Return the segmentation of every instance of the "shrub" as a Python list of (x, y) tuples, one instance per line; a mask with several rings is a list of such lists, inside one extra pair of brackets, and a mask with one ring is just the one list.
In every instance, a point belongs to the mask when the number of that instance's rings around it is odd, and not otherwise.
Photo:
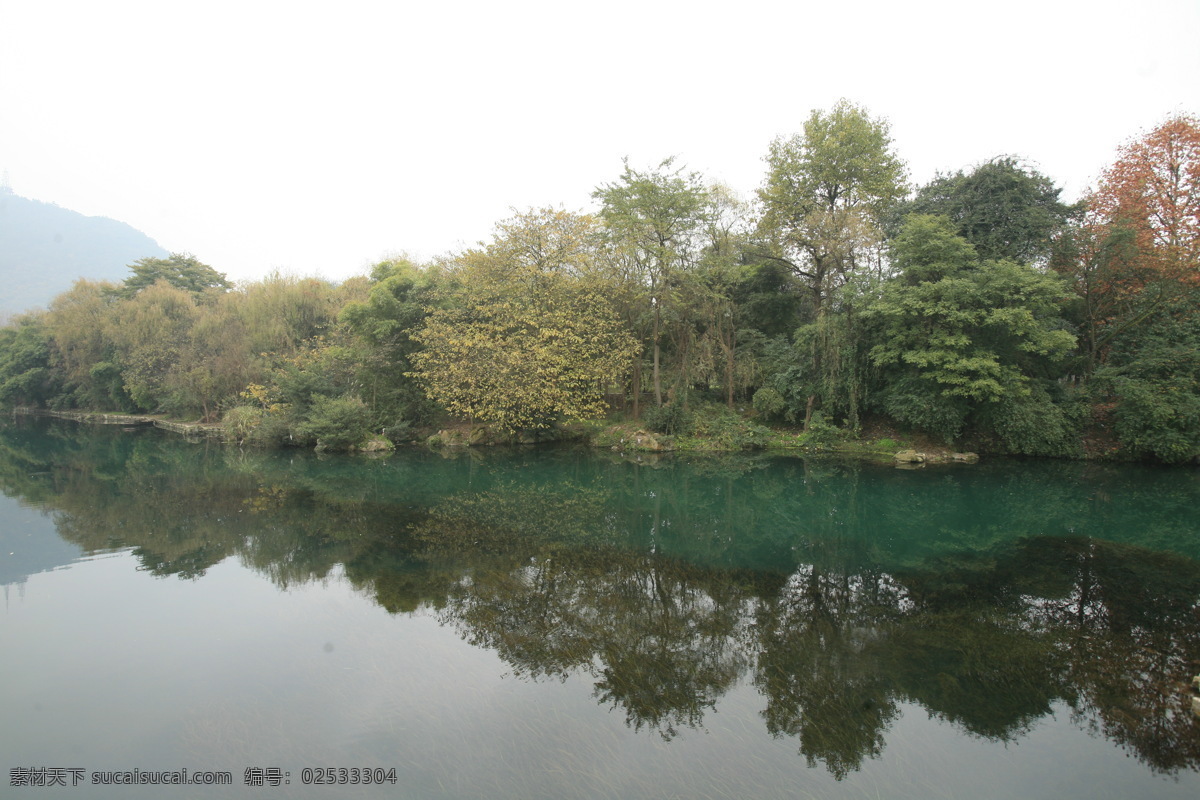
[(776, 419), (781, 416), (787, 407), (786, 399), (776, 389), (769, 387), (762, 387), (752, 397), (752, 405), (756, 413), (766, 419)]
[(346, 396), (338, 398), (315, 397), (311, 407), (295, 431), (307, 439), (315, 441), (318, 448), (324, 450), (347, 450), (365, 440), (370, 434), (370, 411), (364, 402), (356, 396)]
[(837, 443), (845, 438), (845, 433), (840, 429), (826, 421), (820, 412), (814, 412), (809, 422), (807, 430), (801, 434), (803, 447), (820, 450), (830, 449)]
[(740, 416), (722, 405), (707, 405), (699, 408), (692, 414), (691, 434), (697, 441), (678, 443), (685, 447), (691, 446), (697, 449), (728, 450), (748, 449), (765, 447), (771, 432), (766, 428)]
[(250, 440), (262, 423), (264, 414), (260, 407), (242, 405), (233, 407), (226, 412), (222, 420), (222, 424), (226, 440), (236, 442), (240, 444)]
[(669, 435), (680, 435), (687, 434), (692, 429), (693, 417), (691, 412), (685, 409), (682, 402), (677, 399), (669, 404), (648, 410), (643, 416), (643, 423), (649, 430)]

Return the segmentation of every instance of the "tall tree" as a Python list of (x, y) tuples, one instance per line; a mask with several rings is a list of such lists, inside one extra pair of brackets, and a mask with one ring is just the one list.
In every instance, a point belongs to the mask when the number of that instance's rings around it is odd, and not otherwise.
[(78, 280), (71, 289), (55, 298), (46, 314), (46, 323), (53, 340), (54, 359), (64, 387), (63, 406), (123, 410), (132, 409), (132, 403), (121, 376), (120, 356), (113, 337), (117, 287), (112, 284)]
[(405, 258), (394, 258), (377, 264), (372, 271), (373, 286), (364, 301), (347, 303), (338, 318), (355, 335), (363, 395), (380, 427), (394, 428), (400, 424), (427, 420), (435, 409), (417, 383), (409, 375), (415, 367), (411, 357), (420, 349), (415, 337), (438, 299), (438, 293), (444, 281), (441, 271), (435, 266), (419, 266)]
[(1200, 281), (1200, 122), (1194, 117), (1180, 114), (1139, 139), (1128, 142), (1120, 149), (1117, 160), (1103, 174), (1098, 187), (1088, 199), (1086, 216), (1066, 235), (1051, 264), (1070, 281), (1080, 299), (1076, 310), (1086, 346), (1086, 366), (1089, 371), (1103, 365), (1116, 338), (1133, 334), (1166, 309), (1175, 307)]
[(893, 149), (887, 122), (871, 118), (865, 110), (843, 99), (828, 114), (814, 109), (801, 134), (773, 141), (766, 158), (769, 173), (758, 195), (764, 207), (759, 229), (769, 248), (765, 254), (786, 264), (806, 285), (810, 300), (809, 318), (816, 326), (811, 357), (813, 379), (805, 410), (806, 428), (820, 399), (816, 391), (836, 340), (824, 334), (825, 318), (831, 308), (836, 290), (857, 272), (881, 264), (881, 215), (906, 193), (906, 168)]
[(164, 410), (172, 398), (167, 385), (168, 375), (182, 366), (181, 359), (198, 313), (195, 294), (158, 281), (133, 297), (121, 301), (114, 309), (114, 322), (110, 336), (115, 347), (125, 388), (136, 405), (143, 411)]
[(891, 248), (899, 275), (885, 286), (882, 296), (868, 311), (880, 326), (879, 343), (870, 351), (873, 362), (891, 372), (883, 409), (896, 419), (954, 439), (972, 415), (1000, 403), (1030, 396), (1036, 378), (1057, 377), (1046, 372), (1047, 363), (1059, 362), (1075, 346), (1075, 338), (1060, 324), (1059, 310), (1066, 288), (1058, 277), (1012, 261), (980, 261), (973, 246), (955, 233), (953, 224), (945, 217), (912, 215)]
[(968, 174), (960, 171), (952, 175), (942, 175), (918, 190), (915, 198), (897, 207), (892, 215), (897, 227), (909, 213), (947, 216), (956, 226), (959, 234), (974, 245), (979, 256), (984, 259), (1006, 259), (1023, 263), (1042, 262), (1050, 255), (1054, 236), (1081, 210), (1079, 206), (1065, 204), (1060, 200), (1061, 188), (1055, 187), (1050, 178), (1010, 156), (993, 159), (978, 166)]
[[(673, 158), (668, 158), (649, 171), (634, 170), (626, 158), (623, 172), (617, 182), (601, 186), (593, 192), (593, 198), (601, 202), (600, 215), (612, 238), (616, 257), (626, 260), (645, 289), (650, 321), (649, 343), (652, 354), (652, 377), (656, 405), (663, 406), (662, 361), (662, 344), (665, 310), (673, 305), (672, 284), (678, 274), (690, 268), (697, 258), (701, 226), (708, 213), (709, 197), (699, 174), (675, 167)], [(635, 369), (634, 390), (635, 404), (640, 393), (640, 378)]]
[(1133, 230), (1140, 258), (1165, 275), (1191, 281), (1200, 280), (1200, 120), (1191, 115), (1179, 115), (1169, 119), (1146, 135), (1123, 146), (1115, 163), (1104, 173), (1098, 189), (1091, 200), (1091, 205), (1109, 224)]

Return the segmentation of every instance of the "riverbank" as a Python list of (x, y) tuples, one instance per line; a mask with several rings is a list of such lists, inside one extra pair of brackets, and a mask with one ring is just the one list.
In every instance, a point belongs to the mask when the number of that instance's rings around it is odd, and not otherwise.
[[(555, 442), (572, 442), (591, 447), (634, 453), (710, 453), (760, 451), (811, 455), (832, 454), (913, 467), (944, 463), (973, 463), (980, 458), (976, 451), (960, 451), (920, 434), (901, 431), (889, 425), (871, 425), (856, 433), (821, 423), (804, 432), (787, 428), (769, 428), (747, 418), (731, 413), (697, 416), (695, 425), (672, 434), (650, 430), (643, 420), (604, 419), (566, 424), (551, 430), (511, 434), (477, 424), (460, 423), (412, 431), (404, 442), (394, 443), (377, 435), (349, 451), (374, 453), (405, 445), (441, 448), (537, 445)], [(222, 424), (169, 420), (160, 415), (51, 410), (23, 407), (12, 409), (14, 414), (51, 417), (93, 424), (159, 428), (193, 440), (213, 439), (240, 444)], [(1079, 460), (1117, 460), (1110, 451), (1100, 457), (1086, 452)]]
[(157, 415), (145, 415), (102, 412), (67, 411), (27, 408), (15, 408), (12, 413), (21, 415), (49, 417), (103, 425), (118, 425), (131, 428), (142, 427), (153, 427), (172, 432), (191, 438), (217, 438), (224, 439), (224, 430), (222, 425), (195, 422), (191, 423), (166, 419)]

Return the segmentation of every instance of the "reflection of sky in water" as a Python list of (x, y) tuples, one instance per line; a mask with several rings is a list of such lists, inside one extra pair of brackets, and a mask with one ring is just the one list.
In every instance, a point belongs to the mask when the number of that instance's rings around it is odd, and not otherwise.
[(52, 516), (4, 494), (0, 493), (0, 585), (5, 586), (22, 583), (29, 575), (49, 570), (72, 562), (81, 555), (82, 549), (78, 546), (67, 542), (57, 535), (54, 521)]
[[(0, 748), (5, 772), (15, 765), (78, 766), (91, 770), (146, 768), (233, 771), (236, 790), (88, 787), (26, 790), (40, 798), (269, 796), (274, 797), (756, 797), (1194, 797), (1200, 781), (1190, 772), (1175, 780), (1156, 778), (1101, 737), (1090, 737), (1071, 724), (1066, 708), (1036, 722), (1029, 734), (1008, 745), (967, 735), (908, 703), (891, 724), (882, 754), (837, 783), (823, 767), (808, 768), (794, 737), (770, 738), (760, 717), (765, 698), (745, 679), (721, 698), (700, 729), (683, 729), (673, 741), (626, 727), (623, 713), (596, 702), (590, 676), (530, 681), (515, 677), (492, 651), (471, 647), (429, 613), (391, 616), (339, 576), (283, 590), (230, 559), (197, 580), (153, 577), (122, 552), (29, 577), (23, 597), (12, 599), (3, 614)], [(298, 786), (300, 769), (307, 766), (395, 766), (401, 785), (385, 790)], [(293, 773), (288, 791), (242, 788), (242, 774), (248, 766), (281, 767)]]

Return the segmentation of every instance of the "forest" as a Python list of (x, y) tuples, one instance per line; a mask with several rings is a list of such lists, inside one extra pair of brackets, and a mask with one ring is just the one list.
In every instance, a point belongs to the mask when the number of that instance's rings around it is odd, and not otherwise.
[(137, 412), (219, 422), (234, 442), (342, 449), (419, 440), (461, 422), (511, 437), (540, 437), (566, 423), (604, 419), (669, 436), (718, 435), (732, 447), (762, 444), (769, 429), (796, 429), (815, 439), (894, 429), (989, 453), (1190, 463), (1200, 452), (1200, 119), (1181, 113), (1121, 145), (1086, 198), (1069, 205), (1051, 179), (1016, 156), (999, 156), (913, 187), (885, 120), (843, 100), (831, 109), (813, 111), (798, 134), (773, 140), (765, 156), (765, 179), (748, 200), (669, 158), (648, 167), (625, 162), (617, 178), (594, 189), (592, 214), (551, 207), (518, 211), (496, 224), (491, 241), (423, 263), (396, 256), (343, 283), (277, 273), (235, 286), (221, 272), (185, 253), (137, 260), (122, 284), (80, 280), (42, 311), (28, 312), (0, 330), (0, 404), (12, 407)]

